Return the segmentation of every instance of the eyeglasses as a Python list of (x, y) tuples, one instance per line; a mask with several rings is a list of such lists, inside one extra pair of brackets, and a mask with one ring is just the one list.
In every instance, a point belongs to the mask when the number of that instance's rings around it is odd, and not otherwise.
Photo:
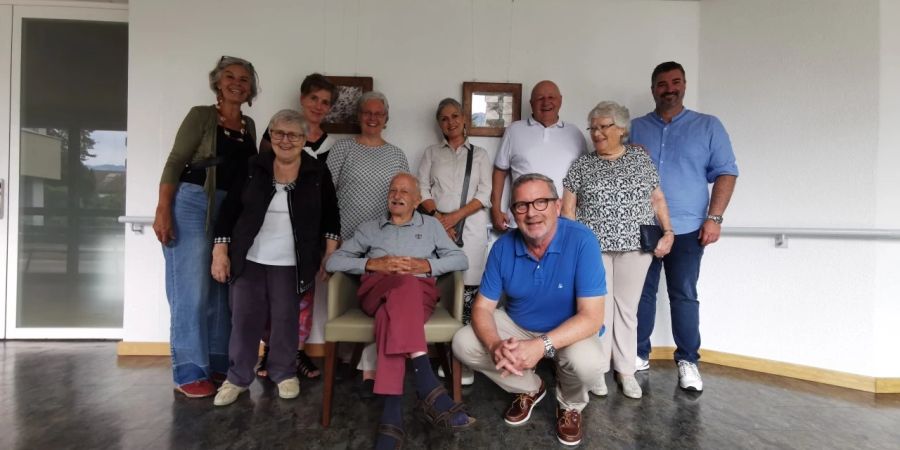
[(530, 202), (526, 202), (522, 201), (513, 203), (512, 206), (513, 211), (518, 214), (523, 214), (527, 212), (529, 208), (529, 206), (533, 207), (536, 211), (542, 211), (546, 210), (550, 202), (553, 201), (558, 200), (558, 198), (539, 198)]
[(600, 125), (596, 127), (590, 127), (586, 130), (590, 132), (589, 133), (601, 132), (605, 131), (611, 127), (615, 126), (615, 123), (609, 123), (611, 124)]
[(305, 139), (305, 135), (303, 134), (281, 131), (283, 130), (270, 130), (270, 137), (272, 141), (280, 141), (286, 138), (290, 142), (295, 143)]
[(372, 117), (380, 119), (380, 118), (384, 118), (387, 114), (384, 112), (383, 112), (362, 111), (360, 116), (367, 117)]

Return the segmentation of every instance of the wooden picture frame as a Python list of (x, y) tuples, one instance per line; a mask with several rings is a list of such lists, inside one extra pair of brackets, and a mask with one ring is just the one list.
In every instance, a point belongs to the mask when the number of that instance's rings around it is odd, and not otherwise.
[(323, 119), (322, 128), (328, 134), (360, 134), (360, 129), (357, 112), (357, 103), (362, 94), (373, 89), (373, 77), (340, 76), (326, 76), (326, 78), (337, 86), (336, 98), (328, 115)]
[(522, 83), (515, 83), (463, 82), (463, 103), (465, 122), (469, 136), (501, 137), (507, 126), (521, 118), (521, 101)]

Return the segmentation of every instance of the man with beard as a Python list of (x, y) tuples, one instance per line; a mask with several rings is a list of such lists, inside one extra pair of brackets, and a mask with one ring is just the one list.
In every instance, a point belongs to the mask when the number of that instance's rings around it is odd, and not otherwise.
[[(662, 259), (654, 259), (649, 268), (638, 309), (638, 348), (636, 365), (638, 370), (649, 370), (650, 337), (654, 325), (660, 270), (664, 265), (671, 311), (672, 330), (676, 346), (674, 357), (679, 367), (679, 385), (683, 390), (702, 391), (703, 387), (698, 368), (700, 342), (697, 288), (701, 260), (705, 246), (716, 242), (719, 238), (723, 216), (735, 186), (738, 170), (729, 137), (721, 122), (715, 117), (686, 109), (683, 104), (686, 82), (685, 71), (679, 63), (670, 61), (658, 65), (651, 74), (651, 92), (656, 104), (654, 111), (631, 122), (631, 141), (646, 148), (658, 170), (662, 190), (668, 203), (672, 226), (676, 236), (671, 252)], [(709, 182), (713, 184), (711, 199), (708, 188)]]

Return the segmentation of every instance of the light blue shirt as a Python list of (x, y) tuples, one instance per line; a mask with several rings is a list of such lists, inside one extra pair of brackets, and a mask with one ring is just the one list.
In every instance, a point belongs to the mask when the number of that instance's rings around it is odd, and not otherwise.
[(720, 175), (739, 175), (736, 161), (728, 134), (721, 123), (716, 117), (685, 109), (666, 124), (655, 111), (631, 121), (630, 142), (644, 146), (648, 151), (659, 175), (661, 188), (667, 201), (671, 221), (675, 234), (685, 234), (699, 229), (706, 219), (709, 201), (709, 185)]
[(359, 225), (351, 238), (345, 241), (327, 260), (326, 267), (327, 272), (344, 272), (352, 274), (362, 274), (366, 272), (365, 266), (368, 260), (385, 256), (405, 256), (426, 259), (431, 267), (430, 275), (436, 277), (452, 271), (465, 271), (468, 267), (468, 262), (465, 254), (449, 237), (440, 222), (432, 216), (424, 216), (414, 211), (411, 220), (401, 225), (393, 224), (388, 217), (366, 221)]
[(532, 332), (549, 332), (576, 314), (578, 298), (598, 297), (606, 295), (605, 270), (602, 262), (600, 246), (592, 231), (580, 223), (560, 217), (556, 232), (541, 260), (536, 260), (527, 250), (520, 232), (516, 230), (505, 233), (493, 246), (490, 252), (479, 291), (487, 300), (498, 301), (504, 292), (507, 297), (506, 311), (517, 325)]

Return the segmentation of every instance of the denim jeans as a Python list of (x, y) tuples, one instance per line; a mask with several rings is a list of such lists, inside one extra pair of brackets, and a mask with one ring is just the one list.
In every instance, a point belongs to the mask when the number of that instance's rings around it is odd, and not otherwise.
[(676, 235), (671, 252), (662, 259), (654, 258), (648, 269), (637, 313), (638, 322), (637, 333), (638, 346), (637, 355), (646, 360), (651, 350), (650, 337), (654, 328), (656, 309), (657, 292), (659, 287), (660, 270), (664, 265), (670, 306), (673, 337), (676, 345), (675, 361), (683, 360), (695, 363), (699, 360), (700, 337), (699, 328), (699, 302), (697, 296), (697, 285), (704, 248), (699, 244), (699, 230), (684, 234)]
[[(173, 202), (172, 211), (175, 240), (162, 248), (166, 264), (166, 292), (170, 310), (170, 342), (174, 382), (180, 385), (208, 378), (212, 372), (226, 373), (228, 368), (228, 347), (231, 325), (230, 311), (228, 305), (228, 286), (215, 281), (210, 275), (211, 257), (211, 230), (207, 231), (206, 223), (207, 209), (207, 195), (201, 186), (189, 183), (181, 183), (178, 187)], [(225, 191), (216, 191), (216, 206), (220, 205)]]

